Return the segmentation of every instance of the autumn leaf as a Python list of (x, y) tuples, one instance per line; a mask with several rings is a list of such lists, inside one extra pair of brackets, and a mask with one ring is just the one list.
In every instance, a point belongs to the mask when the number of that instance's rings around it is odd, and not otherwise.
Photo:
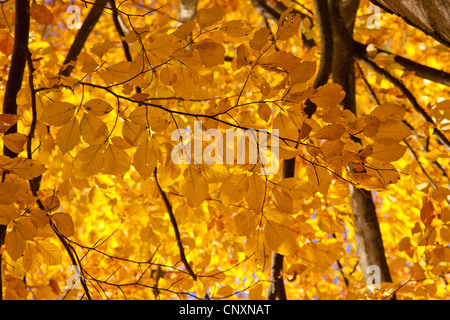
[(41, 175), (48, 170), (47, 169), (46, 167), (36, 160), (28, 159), (24, 161), (15, 165), (11, 168), (11, 172), (26, 180), (30, 180)]
[(107, 39), (104, 42), (93, 45), (90, 50), (91, 50), (92, 53), (96, 55), (100, 58), (102, 58), (110, 49), (114, 48), (118, 41), (111, 41)]
[(53, 214), (51, 218), (54, 221), (59, 232), (66, 237), (71, 237), (74, 233), (74, 224), (72, 218), (69, 214), (61, 212), (60, 212)]
[(181, 194), (185, 196), (187, 200), (191, 205), (196, 207), (200, 205), (206, 198), (208, 194), (208, 184), (206, 180), (198, 166), (190, 166), (185, 169), (184, 174), (184, 179), (180, 183), (180, 190)]
[(63, 154), (71, 150), (80, 142), (81, 134), (80, 126), (79, 122), (75, 116), (72, 120), (62, 126), (59, 130), (56, 136), (56, 143), (60, 149)]
[(248, 35), (253, 29), (253, 28), (250, 24), (245, 21), (239, 20), (231, 20), (233, 21), (228, 21), (223, 24), (220, 29), (221, 30), (225, 32), (227, 34), (234, 37), (244, 37)]
[(49, 25), (53, 23), (54, 19), (54, 15), (46, 5), (36, 4), (38, 3), (33, 3), (30, 8), (30, 14), (33, 19), (40, 24), (45, 25)]
[(321, 166), (310, 164), (312, 165), (308, 165), (307, 169), (308, 181), (313, 187), (325, 196), (328, 194), (329, 187), (332, 180), (331, 176), (328, 170)]
[(139, 145), (136, 150), (133, 160), (133, 165), (136, 169), (143, 179), (148, 179), (153, 173), (157, 163), (157, 155), (151, 142), (147, 139)]
[(248, 191), (245, 196), (245, 199), (249, 207), (256, 213), (262, 212), (266, 194), (266, 184), (264, 179), (259, 175), (254, 173), (248, 177)]
[(5, 146), (10, 150), (16, 153), (21, 153), (24, 149), (24, 145), (27, 141), (27, 136), (21, 133), (12, 133), (3, 136), (3, 141)]
[(222, 45), (213, 41), (209, 37), (192, 45), (192, 48), (198, 50), (200, 58), (203, 64), (207, 67), (211, 67), (222, 64), (224, 63), (225, 51)]
[(20, 235), (16, 228), (15, 228), (7, 233), (6, 232), (5, 241), (5, 249), (9, 256), (15, 261), (22, 256), (23, 253), (25, 249), (26, 242)]
[(245, 195), (248, 191), (249, 186), (248, 179), (246, 174), (233, 174), (226, 178), (222, 183), (220, 190), (220, 198), (225, 204), (236, 203), (243, 199)]
[(103, 144), (93, 144), (81, 150), (75, 157), (73, 161), (73, 172), (76, 177), (80, 179), (86, 178), (95, 174), (101, 171), (103, 167), (104, 163), (104, 156), (103, 152), (104, 147)]
[(197, 11), (197, 21), (200, 27), (203, 29), (212, 25), (222, 20), (223, 16), (222, 8), (218, 5), (213, 7), (201, 9)]
[(397, 143), (395, 140), (388, 138), (381, 138), (373, 143), (373, 151), (370, 156), (375, 159), (390, 162), (396, 161), (400, 159), (406, 151), (407, 147)]
[(328, 83), (318, 88), (314, 94), (310, 96), (310, 100), (318, 106), (323, 108), (326, 110), (331, 108), (339, 104), (345, 97), (345, 93), (342, 88), (339, 84), (332, 83)]
[(50, 104), (44, 109), (43, 120), (49, 124), (55, 126), (61, 126), (69, 122), (73, 117), (77, 108), (76, 106), (70, 103), (61, 101), (57, 101)]
[(322, 128), (312, 136), (318, 139), (324, 139), (332, 141), (337, 140), (346, 132), (346, 129), (340, 124), (334, 124)]
[(281, 15), (278, 24), (279, 26), (276, 35), (276, 40), (286, 40), (298, 33), (300, 25), (301, 20), (299, 15), (293, 11), (293, 6), (284, 11)]
[(271, 221), (267, 221), (264, 228), (264, 232), (266, 240), (270, 249), (285, 256), (294, 256), (296, 251), (296, 239), (294, 234), (287, 227), (276, 222)]
[(113, 109), (110, 104), (103, 100), (99, 99), (91, 99), (84, 104), (84, 108), (87, 112), (91, 113), (96, 116), (100, 117), (106, 115)]
[(104, 173), (114, 175), (121, 177), (126, 174), (130, 167), (131, 161), (129, 155), (122, 149), (110, 143), (105, 149), (104, 154)]
[(261, 50), (268, 43), (269, 37), (271, 33), (269, 29), (265, 27), (261, 27), (254, 33), (253, 37), (249, 42), (249, 46), (253, 49), (257, 50)]

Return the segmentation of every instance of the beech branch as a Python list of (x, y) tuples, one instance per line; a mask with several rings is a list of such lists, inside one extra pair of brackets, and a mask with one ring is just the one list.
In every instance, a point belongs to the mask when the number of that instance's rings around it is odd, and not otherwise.
[[(30, 19), (30, 4), (29, 0), (16, 0), (15, 23), (15, 33), (13, 50), (12, 54), (10, 70), (6, 87), (3, 104), (3, 113), (17, 115), (17, 94), (21, 88), (26, 62), (29, 35)], [(0, 225), (0, 248), (4, 245), (7, 226), (5, 225)], [(0, 300), (3, 300), (2, 270), (1, 269), (2, 254), (0, 251)], [(4, 146), (3, 151), (4, 155), (13, 158), (17, 157), (17, 154)], [(8, 129), (4, 134), (17, 133), (17, 125), (15, 124)], [(6, 173), (3, 170), (2, 177), (2, 182), (4, 181)]]
[(411, 92), (402, 82), (387, 71), (379, 66), (373, 61), (366, 57), (362, 56), (357, 56), (357, 59), (363, 62), (372, 68), (376, 72), (384, 77), (388, 80), (403, 93), (403, 94), (410, 102), (416, 112), (426, 121), (433, 125), (434, 129), (433, 134), (435, 134), (439, 142), (448, 150), (450, 150), (450, 141), (446, 136), (441, 130), (437, 128), (435, 123), (431, 116), (422, 108), (415, 97)]
[(109, 0), (96, 0), (93, 6), (78, 32), (71, 46), (64, 62), (64, 68), (61, 72), (61, 75), (68, 77), (71, 73), (74, 67), (74, 62), (77, 60), (78, 56), (82, 50), (87, 39), (89, 35), (94, 28), (99, 19), (103, 12), (103, 9), (108, 1)]
[(154, 173), (155, 182), (163, 200), (169, 215), (170, 219), (172, 225), (179, 250), (180, 258), (184, 265), (186, 269), (194, 281), (198, 280), (197, 279), (197, 275), (195, 274), (187, 260), (183, 245), (181, 239), (180, 233), (178, 227), (178, 226), (172, 207), (168, 198), (166, 194), (162, 189), (158, 181), (157, 176), (157, 172), (156, 167)]

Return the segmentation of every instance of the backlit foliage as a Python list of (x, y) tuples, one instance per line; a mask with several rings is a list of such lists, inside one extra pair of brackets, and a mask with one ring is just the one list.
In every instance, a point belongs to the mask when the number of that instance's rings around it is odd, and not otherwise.
[[(89, 1), (46, 1), (33, 4), (29, 47), (33, 58), (33, 88), (29, 88), (27, 68), (17, 102), (19, 106), (18, 117), (0, 114), (0, 143), (20, 155), (14, 159), (0, 155), (0, 168), (5, 174), (0, 186), (0, 223), (8, 226), (1, 260), (4, 296), (8, 299), (87, 299), (82, 286), (68, 282), (74, 272), (69, 252), (75, 257), (92, 299), (264, 299), (267, 293), (271, 251), (285, 255), (284, 274), (288, 299), (385, 299), (396, 293), (398, 299), (448, 299), (450, 222), (448, 178), (448, 151), (434, 138), (432, 126), (417, 115), (399, 89), (361, 64), (363, 74), (357, 73), (358, 118), (340, 105), (345, 95), (341, 87), (330, 82), (316, 90), (312, 86), (320, 58), (318, 46), (306, 51), (299, 30), (319, 43), (318, 27), (289, 10), (283, 13), (279, 24), (266, 24), (249, 1), (200, 1), (196, 20), (177, 26), (177, 1), (132, 1), (121, 2), (119, 12), (128, 30), (123, 40), (128, 44), (132, 61), (127, 60), (108, 5), (86, 42), (70, 76), (62, 76), (63, 62), (78, 30), (67, 28), (68, 5), (79, 5), (83, 22), (92, 5)], [(280, 130), (279, 169), (277, 174), (261, 175), (261, 163), (253, 164), (173, 164), (170, 151), (179, 142), (170, 140), (174, 130), (193, 130), (195, 121), (202, 121), (203, 130), (218, 129), (225, 134), (227, 129)], [(383, 283), (380, 290), (371, 294), (362, 278), (355, 247), (349, 184), (374, 191), (378, 216), (393, 283)], [(361, 1), (354, 39), (396, 52), (439, 70), (450, 63), (448, 50), (396, 18), (383, 13), (380, 30), (366, 28), (368, 1)], [(402, 70), (388, 55), (379, 54), (374, 61), (402, 80), (444, 133), (448, 130), (450, 99), (447, 87), (424, 80)], [(14, 38), (14, 0), (1, 3), (0, 26), (1, 89), (6, 86)], [(38, 120), (31, 143), (32, 159), (27, 159), (28, 136), (33, 118), (31, 98), (35, 94)], [(282, 159), (297, 158), (295, 177), (282, 179)], [(43, 174), (38, 196), (45, 210), (40, 209), (26, 181)], [(169, 210), (173, 213), (190, 270), (183, 262)], [(317, 112), (309, 119), (303, 111), (307, 98), (317, 105)], [(19, 133), (3, 134), (15, 122)], [(381, 104), (377, 104), (363, 77), (365, 77)], [(232, 151), (225, 141), (216, 141), (223, 144), (225, 152)], [(302, 1), (307, 8), (313, 9), (312, 1)], [(204, 141), (202, 149), (212, 142)]]

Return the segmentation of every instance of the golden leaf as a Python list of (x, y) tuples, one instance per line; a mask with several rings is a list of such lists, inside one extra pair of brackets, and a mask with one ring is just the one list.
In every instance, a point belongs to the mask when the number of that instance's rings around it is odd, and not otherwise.
[(213, 7), (201, 9), (197, 11), (197, 21), (200, 27), (203, 29), (212, 25), (222, 20), (223, 16), (222, 8), (218, 5)]
[(18, 154), (24, 150), (24, 145), (27, 141), (27, 136), (21, 133), (9, 133), (11, 134), (4, 135), (3, 138), (4, 145), (10, 150)]
[(46, 5), (44, 5), (33, 3), (30, 8), (30, 14), (33, 19), (40, 24), (44, 25), (48, 25), (53, 23), (54, 17), (53, 13), (48, 8)]
[(225, 22), (220, 29), (221, 30), (225, 32), (227, 34), (234, 37), (244, 37), (248, 35), (253, 29), (253, 27), (248, 23), (242, 20), (233, 20), (231, 21)]

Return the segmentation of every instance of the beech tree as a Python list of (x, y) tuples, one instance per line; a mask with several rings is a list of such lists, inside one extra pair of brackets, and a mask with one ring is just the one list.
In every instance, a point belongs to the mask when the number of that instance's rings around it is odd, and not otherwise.
[(1, 170), (0, 195), (1, 299), (449, 299), (450, 227), (449, 150), (450, 91), (448, 13), (437, 0), (425, 6), (417, 1), (322, 0), (273, 1), (258, 0), (172, 1), (112, 0), (47, 1), (12, 0), (0, 2), (0, 60), (3, 109), (0, 115)]

